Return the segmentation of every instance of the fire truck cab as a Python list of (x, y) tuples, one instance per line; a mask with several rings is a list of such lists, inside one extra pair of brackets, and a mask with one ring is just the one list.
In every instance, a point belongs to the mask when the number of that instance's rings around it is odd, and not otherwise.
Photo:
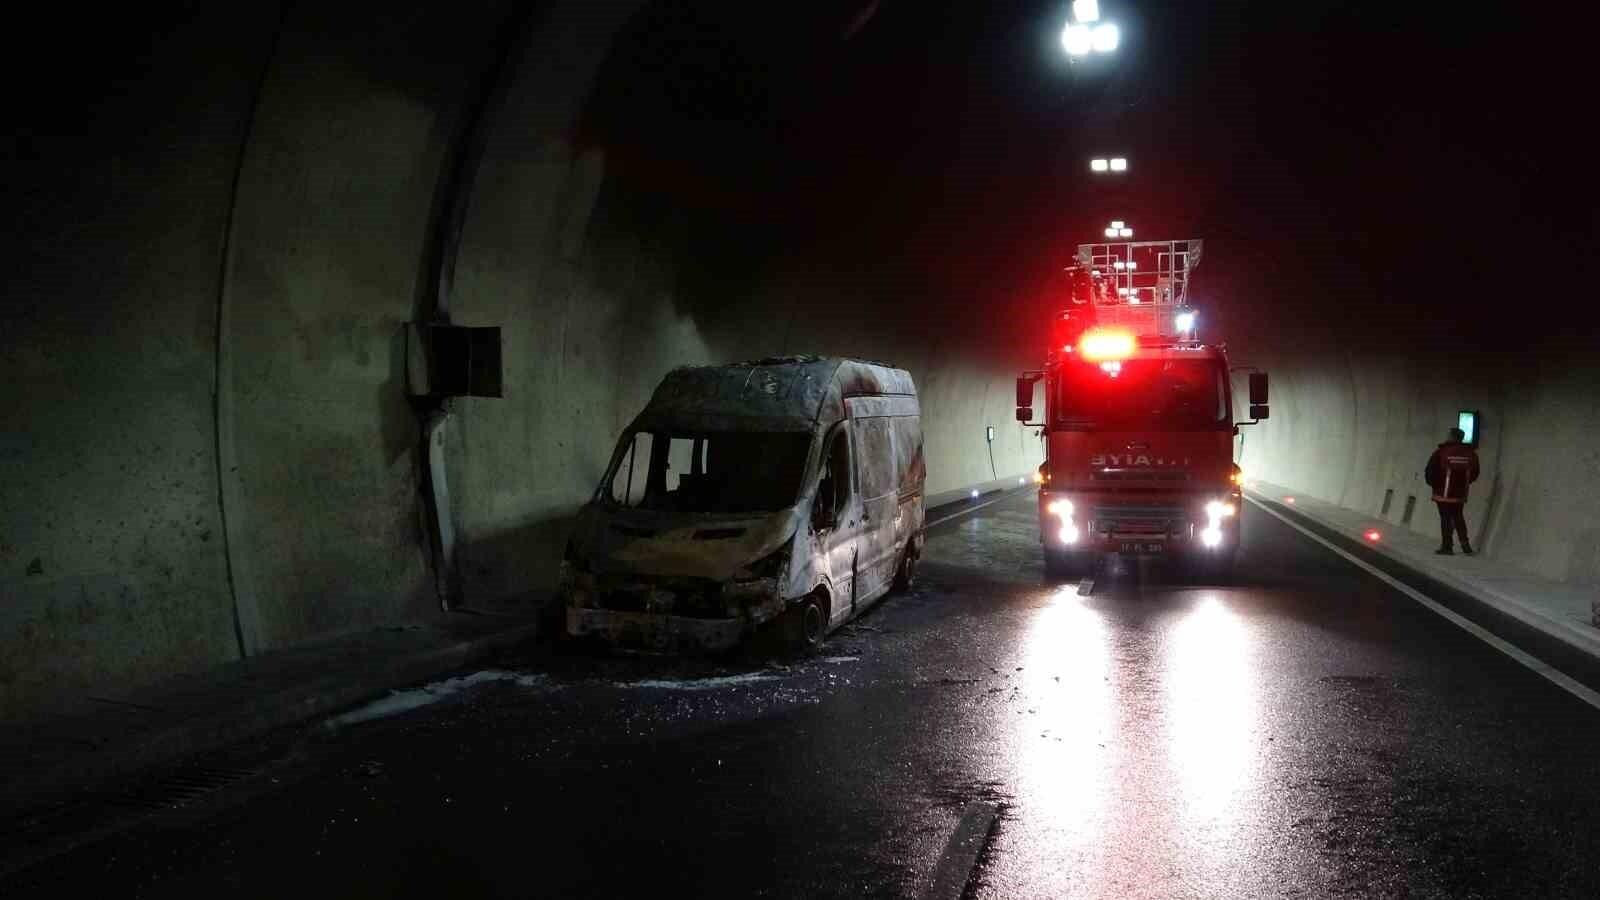
[[(1078, 250), (1078, 265), (1070, 268), (1068, 307), (1053, 318), (1045, 368), (1023, 374), (1017, 385), (1017, 420), (1043, 428), (1046, 453), (1038, 474), (1041, 539), (1047, 571), (1053, 575), (1083, 574), (1109, 556), (1171, 559), (1220, 575), (1231, 569), (1239, 545), (1242, 477), (1232, 455), (1238, 426), (1267, 417), (1266, 374), (1250, 374), (1250, 422), (1236, 423), (1229, 365), (1224, 346), (1197, 339), (1198, 313), (1183, 302), (1189, 274), (1199, 261), (1200, 240), (1083, 245)], [(1033, 422), (1036, 388), (1043, 382), (1043, 421)]]

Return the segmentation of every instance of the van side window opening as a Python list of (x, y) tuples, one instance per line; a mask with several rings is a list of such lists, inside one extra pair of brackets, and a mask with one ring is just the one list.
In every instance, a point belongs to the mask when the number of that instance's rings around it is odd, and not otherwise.
[(791, 506), (796, 502), (810, 444), (809, 433), (732, 432), (688, 434), (636, 432), (631, 449), (623, 454), (612, 477), (611, 500), (618, 504), (662, 511), (721, 513), (769, 512)]
[(851, 485), (848, 436), (845, 429), (841, 428), (833, 432), (828, 445), (823, 478), (820, 489), (830, 492), (833, 510), (835, 514), (844, 508), (850, 497)]

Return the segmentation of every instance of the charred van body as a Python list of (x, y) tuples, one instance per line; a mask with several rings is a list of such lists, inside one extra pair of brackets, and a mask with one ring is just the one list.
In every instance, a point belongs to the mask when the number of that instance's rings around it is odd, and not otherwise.
[(567, 633), (660, 650), (727, 649), (769, 623), (779, 622), (791, 644), (807, 649), (896, 586), (911, 582), (923, 543), (925, 470), (919, 405), (910, 374), (881, 364), (838, 358), (794, 357), (720, 366), (681, 367), (667, 375), (642, 413), (624, 431), (597, 491), (580, 513), (562, 571)]

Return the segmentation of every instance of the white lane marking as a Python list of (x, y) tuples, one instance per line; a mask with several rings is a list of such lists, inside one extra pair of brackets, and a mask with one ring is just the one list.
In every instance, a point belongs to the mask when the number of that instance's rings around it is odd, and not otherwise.
[(924, 530), (931, 528), (953, 519), (987, 507), (1013, 496), (1017, 491), (1003, 491), (1001, 496), (985, 502), (942, 517), (930, 523), (925, 523)]
[(929, 900), (959, 900), (964, 894), (980, 855), (988, 839), (999, 811), (993, 804), (980, 801), (969, 802), (939, 861), (932, 880), (923, 896)]
[(1425, 595), (1296, 523), (1252, 497), (1246, 496), (1247, 500), (1270, 515), (1316, 542), (1486, 643), (1495, 649), (1594, 708), (1600, 709), (1600, 694), (1551, 666), (1433, 600)]

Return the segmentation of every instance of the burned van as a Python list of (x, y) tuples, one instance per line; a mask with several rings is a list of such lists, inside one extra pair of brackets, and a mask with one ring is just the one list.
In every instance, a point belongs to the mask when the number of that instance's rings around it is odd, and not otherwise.
[(814, 649), (827, 635), (897, 586), (909, 586), (923, 547), (925, 469), (919, 405), (910, 374), (888, 366), (842, 358), (795, 357), (719, 366), (682, 367), (667, 374), (643, 412), (626, 429), (592, 498), (581, 510), (562, 567), (567, 634), (658, 650), (717, 650), (733, 646), (770, 622), (794, 649)]

